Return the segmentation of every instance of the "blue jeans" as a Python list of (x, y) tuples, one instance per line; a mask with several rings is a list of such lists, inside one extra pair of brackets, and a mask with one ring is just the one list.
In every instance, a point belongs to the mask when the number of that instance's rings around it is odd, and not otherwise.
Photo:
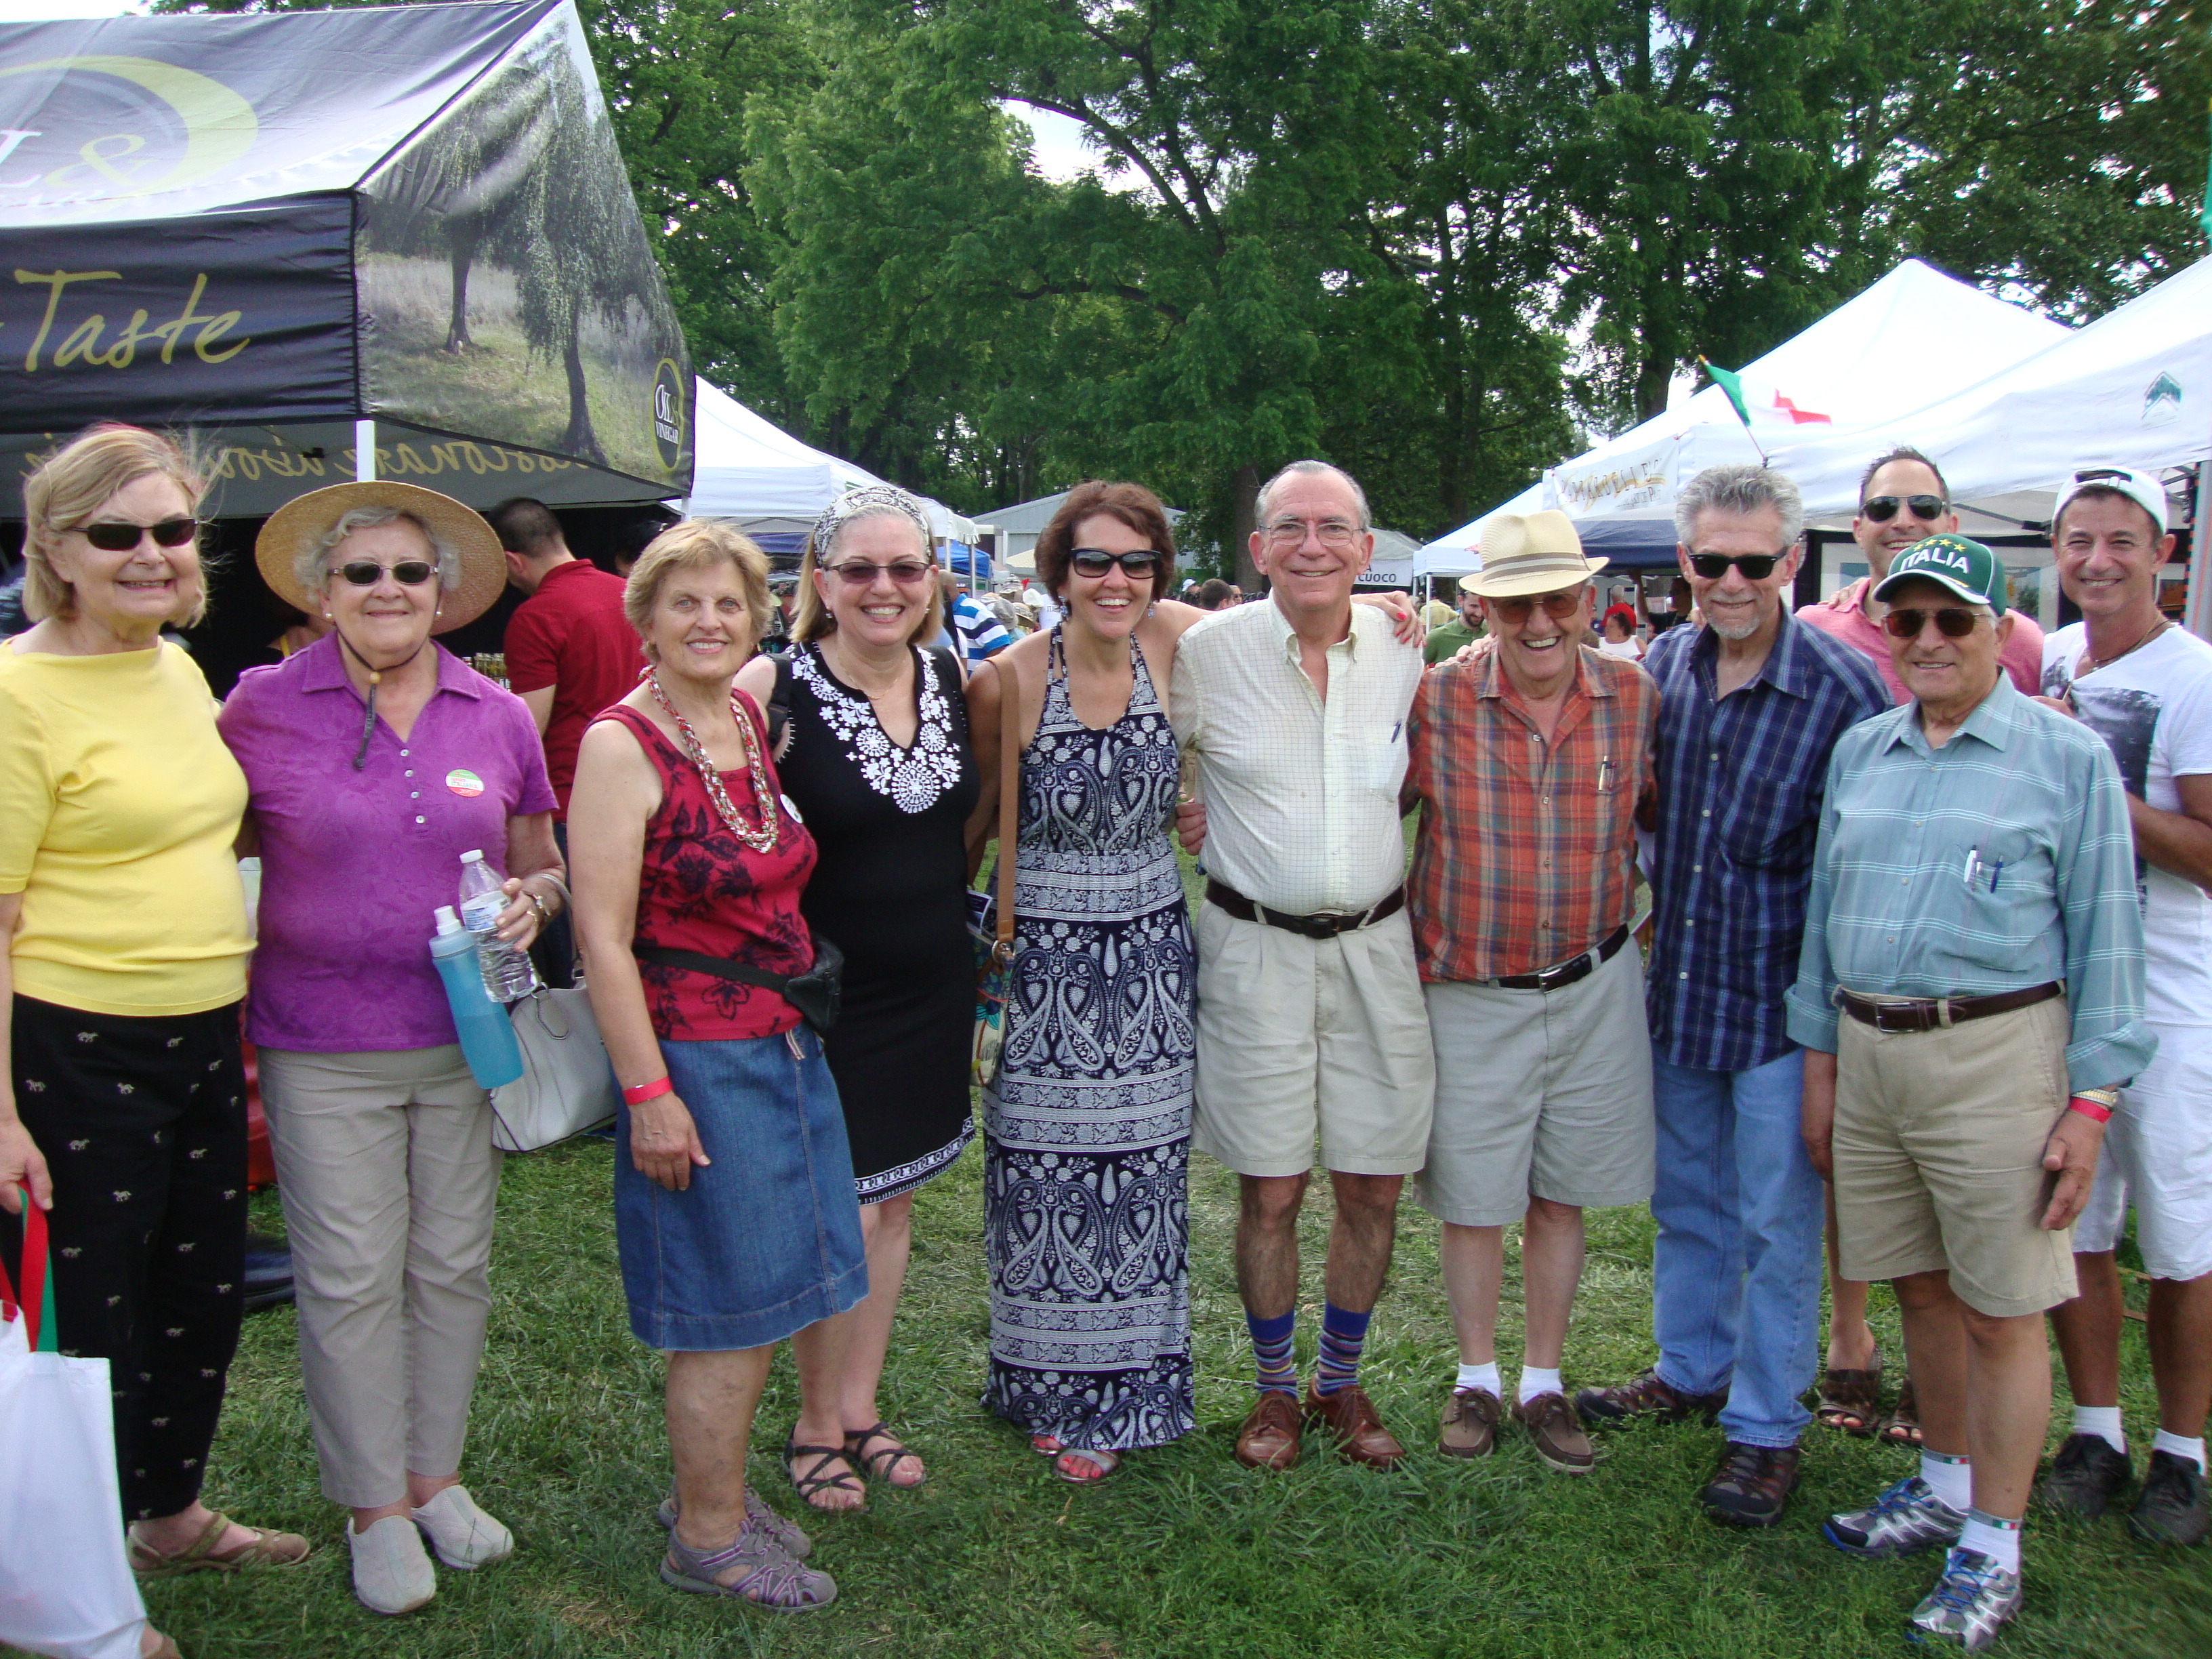
[(1655, 1250), (1655, 1328), (1661, 1379), (1683, 1394), (1728, 1394), (1719, 1421), (1729, 1442), (1777, 1448), (1795, 1445), (1811, 1415), (1798, 1401), (1814, 1379), (1822, 1266), (1823, 1195), (1799, 1134), (1803, 1051), (1796, 1050), (1748, 1071), (1726, 1073), (1678, 1066), (1654, 1054), (1657, 1168), (1651, 1210), (1659, 1229)]

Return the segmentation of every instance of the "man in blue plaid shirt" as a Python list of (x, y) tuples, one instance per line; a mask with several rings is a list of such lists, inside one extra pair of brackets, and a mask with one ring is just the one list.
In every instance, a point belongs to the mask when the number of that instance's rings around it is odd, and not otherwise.
[(1639, 1379), (1579, 1394), (1576, 1404), (1592, 1426), (1642, 1418), (1718, 1417), (1728, 1443), (1700, 1501), (1715, 1518), (1751, 1527), (1775, 1523), (1797, 1478), (1797, 1438), (1811, 1419), (1799, 1401), (1816, 1367), (1823, 1194), (1799, 1133), (1803, 1053), (1787, 1033), (1784, 996), (1796, 975), (1824, 783), (1832, 750), (1844, 730), (1890, 706), (1883, 683), (1860, 652), (1794, 619), (1784, 598), (1798, 564), (1802, 501), (1790, 480), (1761, 466), (1710, 468), (1677, 496), (1678, 559), (1705, 621), (1655, 639), (1644, 665), (1659, 686), (1654, 933), (1646, 981), (1657, 1127), (1654, 1324), (1660, 1359)]

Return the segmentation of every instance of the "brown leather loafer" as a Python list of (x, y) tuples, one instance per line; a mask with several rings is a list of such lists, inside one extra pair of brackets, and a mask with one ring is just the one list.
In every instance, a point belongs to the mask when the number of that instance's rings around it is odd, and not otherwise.
[(1727, 1394), (1691, 1395), (1680, 1392), (1660, 1378), (1655, 1367), (1628, 1382), (1601, 1389), (1587, 1389), (1577, 1391), (1573, 1402), (1584, 1424), (1594, 1428), (1644, 1419), (1673, 1423), (1699, 1416), (1711, 1424), (1726, 1403)]
[(1498, 1397), (1485, 1390), (1455, 1387), (1444, 1406), (1437, 1450), (1444, 1455), (1469, 1458), (1490, 1455), (1495, 1449), (1495, 1431), (1504, 1412)]
[(1797, 1447), (1774, 1449), (1730, 1442), (1726, 1445), (1717, 1471), (1699, 1494), (1705, 1512), (1716, 1520), (1746, 1528), (1765, 1528), (1778, 1524), (1799, 1475), (1800, 1453)]
[(1405, 1449), (1384, 1427), (1375, 1407), (1363, 1389), (1354, 1383), (1326, 1395), (1316, 1393), (1310, 1383), (1303, 1405), (1304, 1414), (1326, 1426), (1338, 1441), (1340, 1451), (1351, 1461), (1372, 1468), (1389, 1468), (1405, 1455)]
[(1281, 1471), (1292, 1468), (1299, 1459), (1302, 1425), (1297, 1399), (1289, 1393), (1273, 1389), (1261, 1391), (1239, 1432), (1235, 1454), (1238, 1462), (1248, 1467)]
[(1594, 1447), (1563, 1393), (1546, 1392), (1528, 1401), (1514, 1405), (1513, 1416), (1528, 1430), (1538, 1455), (1551, 1467), (1569, 1474), (1588, 1474), (1595, 1466)]

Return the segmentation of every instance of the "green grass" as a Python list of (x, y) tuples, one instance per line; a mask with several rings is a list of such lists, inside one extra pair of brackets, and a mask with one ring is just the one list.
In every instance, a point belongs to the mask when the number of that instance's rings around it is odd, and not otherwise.
[[(351, 1601), (340, 1512), (319, 1497), (289, 1308), (253, 1317), (236, 1370), (207, 1498), (254, 1522), (306, 1531), (319, 1551), (303, 1567), (222, 1583), (208, 1576), (150, 1587), (153, 1615), (193, 1655), (440, 1656), (816, 1655), (1231, 1656), (1838, 1656), (1901, 1652), (1901, 1619), (1928, 1583), (1930, 1562), (1853, 1562), (1820, 1542), (1814, 1523), (1908, 1468), (1908, 1455), (1815, 1431), (1789, 1523), (1753, 1537), (1701, 1521), (1689, 1502), (1718, 1449), (1712, 1430), (1649, 1427), (1607, 1439), (1598, 1472), (1582, 1480), (1550, 1474), (1517, 1437), (1479, 1465), (1427, 1452), (1453, 1356), (1430, 1220), (1408, 1206), (1392, 1281), (1377, 1312), (1364, 1376), (1386, 1418), (1418, 1451), (1388, 1475), (1340, 1465), (1316, 1443), (1288, 1476), (1245, 1472), (1230, 1456), (1249, 1363), (1231, 1272), (1234, 1180), (1202, 1158), (1193, 1170), (1191, 1263), (1200, 1430), (1174, 1447), (1137, 1455), (1095, 1491), (1059, 1483), (1011, 1428), (980, 1411), (987, 1325), (977, 1151), (919, 1196), (915, 1262), (885, 1386), (886, 1410), (931, 1462), (931, 1480), (913, 1494), (873, 1488), (867, 1514), (811, 1528), (842, 1596), (828, 1611), (787, 1620), (677, 1594), (653, 1576), (661, 1538), (649, 1515), (667, 1480), (656, 1357), (629, 1338), (613, 1258), (610, 1146), (587, 1140), (509, 1162), (501, 1199), (493, 1323), (465, 1474), (521, 1541), (512, 1561), (474, 1575), (441, 1572), (438, 1600), (404, 1620), (379, 1620)], [(2179, 1559), (2135, 1545), (2114, 1520), (2082, 1530), (2037, 1522), (2028, 1536), (2028, 1610), (2002, 1650), (2011, 1655), (2162, 1659), (2212, 1651), (2212, 1571), (2203, 1551)], [(1566, 1360), (1570, 1384), (1626, 1376), (1649, 1361), (1650, 1220), (1638, 1210), (1593, 1212), (1589, 1269)], [(773, 1453), (796, 1412), (788, 1359), (780, 1358), (763, 1412), (752, 1475), (775, 1504), (797, 1512)], [(1310, 1291), (1300, 1340), (1310, 1365), (1328, 1201), (1319, 1190), (1304, 1218)], [(2146, 1437), (2150, 1404), (2138, 1325), (2129, 1327), (2129, 1419)], [(1517, 1346), (1518, 1282), (1509, 1279), (1504, 1344), (1510, 1376)], [(1893, 1312), (1877, 1291), (1877, 1322), (1893, 1364), (1899, 1354)], [(257, 1223), (276, 1224), (274, 1195), (261, 1195)]]

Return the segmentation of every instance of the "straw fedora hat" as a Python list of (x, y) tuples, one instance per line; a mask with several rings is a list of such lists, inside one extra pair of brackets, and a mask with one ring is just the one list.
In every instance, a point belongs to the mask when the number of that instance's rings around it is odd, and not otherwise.
[(266, 584), (283, 601), (311, 617), (320, 612), (322, 598), (302, 588), (294, 569), (299, 555), (319, 540), (349, 511), (363, 507), (389, 507), (420, 520), (457, 551), (460, 566), (459, 585), (441, 593), (433, 634), (449, 633), (477, 618), (495, 602), (508, 580), (503, 552), (496, 534), (482, 515), (447, 495), (418, 486), (392, 481), (342, 483), (315, 490), (288, 502), (265, 521), (255, 542), (256, 563)]
[(1481, 569), (1462, 580), (1462, 588), (1488, 599), (1546, 593), (1575, 586), (1601, 571), (1610, 560), (1586, 558), (1572, 522), (1565, 512), (1546, 509), (1527, 515), (1500, 514), (1485, 525), (1480, 547)]

